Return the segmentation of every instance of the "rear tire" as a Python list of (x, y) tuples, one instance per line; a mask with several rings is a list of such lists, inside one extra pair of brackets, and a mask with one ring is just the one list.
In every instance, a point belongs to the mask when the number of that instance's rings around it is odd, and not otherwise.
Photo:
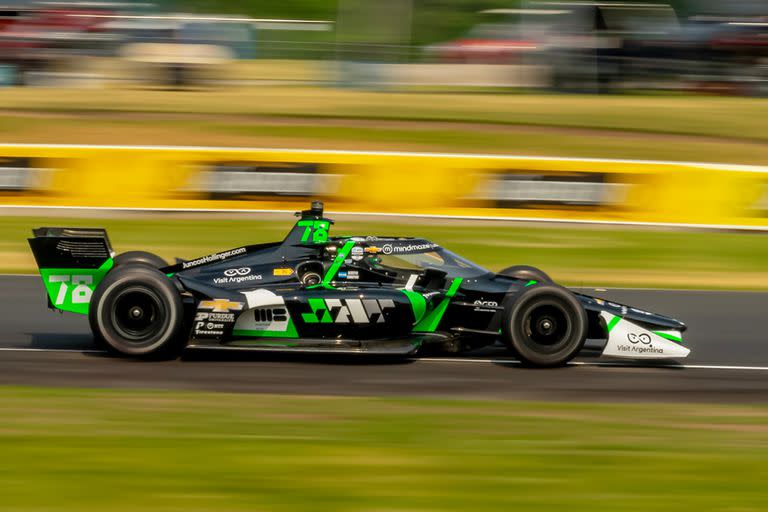
[(586, 312), (574, 295), (558, 285), (545, 284), (527, 288), (507, 307), (502, 328), (502, 336), (509, 349), (526, 365), (540, 367), (562, 366), (575, 357), (582, 348), (587, 337), (588, 321)]
[(133, 264), (137, 263), (146, 265), (157, 269), (166, 267), (168, 264), (164, 259), (152, 253), (143, 251), (130, 251), (117, 255), (114, 259), (114, 266), (123, 266), (129, 264)]
[(524, 265), (515, 265), (502, 270), (497, 274), (528, 281), (533, 280), (542, 283), (552, 283), (553, 281), (550, 276), (543, 271), (535, 267)]
[(143, 264), (121, 266), (111, 271), (97, 287), (92, 297), (89, 313), (89, 322), (95, 338), (111, 352), (134, 357), (173, 358), (177, 357), (186, 344), (182, 300), (176, 288), (164, 274)]

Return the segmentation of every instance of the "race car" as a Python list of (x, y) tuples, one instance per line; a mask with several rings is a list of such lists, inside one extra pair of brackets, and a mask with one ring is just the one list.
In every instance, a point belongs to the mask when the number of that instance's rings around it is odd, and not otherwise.
[(310, 209), (296, 213), (299, 219), (283, 241), (243, 246), (170, 265), (154, 254), (136, 251), (115, 255), (104, 229), (38, 227), (29, 241), (46, 288), (49, 308), (87, 315), (96, 342), (112, 352), (132, 357), (177, 357), (185, 347), (232, 347), (255, 350), (402, 355), (439, 351), (453, 353), (475, 350), (485, 346), (502, 345), (525, 365), (548, 368), (566, 364), (583, 350), (587, 338), (602, 356), (641, 359), (683, 358), (690, 354), (681, 337), (687, 326), (675, 319), (571, 291), (553, 282), (545, 272), (530, 266), (513, 266), (496, 274), (428, 240), (417, 238), (372, 236), (329, 236), (332, 220), (324, 217), (322, 202), (313, 202)]

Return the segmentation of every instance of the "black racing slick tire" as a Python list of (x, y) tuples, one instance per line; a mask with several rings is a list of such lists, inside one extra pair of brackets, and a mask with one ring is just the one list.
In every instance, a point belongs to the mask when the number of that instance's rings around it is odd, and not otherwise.
[(126, 265), (112, 270), (96, 288), (92, 297), (89, 310), (89, 322), (95, 339), (111, 352), (128, 356), (146, 358), (173, 358), (178, 356), (186, 344), (182, 298), (168, 277), (157, 270), (144, 265)]
[(551, 284), (540, 284), (526, 289), (506, 308), (502, 329), (503, 339), (510, 350), (527, 366), (542, 367), (551, 367), (562, 366), (575, 357), (584, 346), (588, 330), (588, 320), (586, 312), (574, 295), (562, 287)]
[(143, 264), (158, 269), (168, 266), (168, 263), (162, 258), (152, 253), (143, 251), (129, 251), (117, 255), (114, 259), (114, 266), (123, 266), (127, 264)]
[(523, 265), (515, 265), (502, 270), (497, 274), (524, 280), (534, 280), (538, 282), (548, 283), (552, 283), (553, 281), (547, 273), (535, 267)]

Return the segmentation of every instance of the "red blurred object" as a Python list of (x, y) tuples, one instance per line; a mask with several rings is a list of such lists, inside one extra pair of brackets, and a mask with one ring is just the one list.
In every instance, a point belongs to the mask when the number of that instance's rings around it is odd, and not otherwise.
[(100, 44), (108, 18), (104, 16), (114, 14), (113, 10), (87, 7), (79, 7), (77, 3), (54, 7), (30, 5), (13, 9), (0, 9), (0, 64), (10, 65), (15, 68), (14, 83), (21, 85), (27, 83), (27, 74), (31, 71), (43, 71), (51, 68), (57, 60), (75, 55), (83, 55), (86, 49), (92, 50)]
[(77, 8), (76, 5), (66, 8), (29, 7), (16, 10), (0, 11), (0, 62), (17, 64), (27, 69), (30, 63), (48, 60), (53, 53), (62, 54), (69, 48), (77, 47), (92, 34), (102, 32), (106, 19), (103, 15), (112, 14), (112, 11)]
[(517, 62), (523, 54), (537, 48), (536, 42), (522, 39), (496, 39), (465, 38), (432, 47), (432, 53), (440, 62), (461, 63), (507, 64)]

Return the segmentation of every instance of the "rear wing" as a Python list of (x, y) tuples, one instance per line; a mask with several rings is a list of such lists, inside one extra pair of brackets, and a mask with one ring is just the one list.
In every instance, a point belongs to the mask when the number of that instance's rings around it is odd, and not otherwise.
[(94, 289), (112, 267), (114, 253), (105, 229), (95, 228), (76, 228), (43, 227), (33, 229), (33, 238), (28, 239), (32, 251), (48, 294), (48, 307), (64, 311), (87, 314), (91, 297)]
[(29, 238), (29, 243), (39, 268), (97, 268), (114, 255), (106, 230), (98, 228), (70, 228), (42, 227), (33, 229), (34, 238)]

